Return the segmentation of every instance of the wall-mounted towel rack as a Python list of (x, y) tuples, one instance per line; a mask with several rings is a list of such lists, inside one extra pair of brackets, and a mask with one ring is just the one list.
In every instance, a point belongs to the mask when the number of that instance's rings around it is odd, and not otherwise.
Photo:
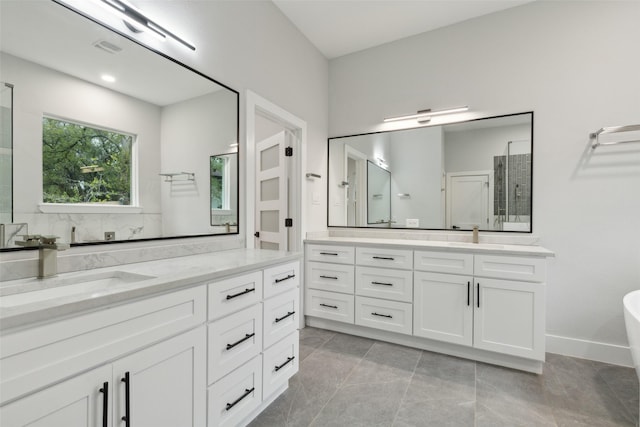
[(593, 141), (592, 145), (592, 149), (594, 149), (601, 145), (615, 145), (619, 144), (626, 143), (640, 142), (640, 139), (630, 140), (613, 141), (607, 142), (599, 142), (600, 135), (605, 134), (627, 132), (636, 131), (640, 131), (640, 124), (636, 125), (619, 126), (609, 127), (604, 127), (595, 132), (591, 133), (590, 137)]
[(164, 181), (166, 182), (183, 181), (195, 181), (195, 173), (189, 172), (177, 172), (173, 173), (161, 173), (158, 175), (165, 177)]

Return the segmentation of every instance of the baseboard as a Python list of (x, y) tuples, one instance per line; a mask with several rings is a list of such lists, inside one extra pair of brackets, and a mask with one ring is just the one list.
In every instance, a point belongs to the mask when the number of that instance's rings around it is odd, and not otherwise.
[(629, 367), (633, 367), (631, 352), (629, 347), (591, 341), (546, 334), (546, 351), (551, 353), (591, 360), (617, 365)]

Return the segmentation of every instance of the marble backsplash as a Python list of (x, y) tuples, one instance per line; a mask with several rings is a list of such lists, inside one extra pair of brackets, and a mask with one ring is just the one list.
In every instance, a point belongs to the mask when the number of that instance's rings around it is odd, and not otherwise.
[[(116, 243), (73, 247), (68, 250), (58, 252), (58, 272), (63, 273), (163, 259), (173, 258), (245, 247), (245, 239), (236, 236), (212, 236), (159, 240)], [(6, 281), (38, 276), (38, 250), (22, 250), (20, 251), (0, 252), (0, 281)]]

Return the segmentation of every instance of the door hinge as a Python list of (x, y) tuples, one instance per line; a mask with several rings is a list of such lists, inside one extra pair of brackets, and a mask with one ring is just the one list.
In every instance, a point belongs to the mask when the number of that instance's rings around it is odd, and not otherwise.
[(293, 219), (291, 218), (286, 218), (285, 221), (285, 227), (293, 227)]
[(286, 147), (285, 150), (285, 156), (288, 157), (292, 157), (293, 155), (293, 147)]
[(260, 235), (259, 231), (258, 231), (254, 233), (254, 235), (257, 239), (258, 238), (260, 237)]

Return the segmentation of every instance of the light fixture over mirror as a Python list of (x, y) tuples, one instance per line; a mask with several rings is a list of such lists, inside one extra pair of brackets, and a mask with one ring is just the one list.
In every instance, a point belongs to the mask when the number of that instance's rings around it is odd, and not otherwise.
[[(216, 212), (212, 221), (210, 156), (238, 150), (229, 146), (238, 143), (239, 96), (238, 92), (164, 55), (145, 47), (127, 35), (125, 29), (118, 33), (56, 1), (1, 1), (0, 6), (0, 80), (15, 86), (12, 109), (6, 108), (3, 96), (2, 114), (11, 114), (13, 149), (0, 151), (13, 165), (12, 174), (5, 179), (4, 168), (0, 182), (1, 200), (13, 200), (10, 212), (2, 216), (0, 248), (15, 248), (15, 240), (28, 233), (59, 236), (60, 241), (69, 242), (74, 235), (74, 245), (106, 243), (106, 233), (115, 233), (115, 241), (124, 241), (239, 233), (237, 203), (238, 155), (229, 156), (226, 161), (228, 210)], [(85, 143), (76, 158), (59, 160), (54, 143), (70, 136), (83, 136)], [(186, 170), (188, 179), (175, 178), (166, 183), (164, 177)], [(116, 78), (108, 83), (100, 77), (106, 73)], [(120, 143), (106, 145), (115, 135)]]
[(470, 230), (475, 226), (484, 231), (508, 231), (531, 232), (532, 192), (532, 159), (533, 113), (529, 112), (441, 125), (329, 138), (328, 227), (416, 228), (434, 230)]
[(437, 116), (442, 115), (453, 114), (466, 111), (470, 108), (467, 106), (463, 106), (457, 107), (435, 110), (427, 109), (420, 110), (413, 114), (385, 118), (382, 122), (388, 122), (410, 120), (416, 120), (420, 123), (428, 123), (432, 116)]

